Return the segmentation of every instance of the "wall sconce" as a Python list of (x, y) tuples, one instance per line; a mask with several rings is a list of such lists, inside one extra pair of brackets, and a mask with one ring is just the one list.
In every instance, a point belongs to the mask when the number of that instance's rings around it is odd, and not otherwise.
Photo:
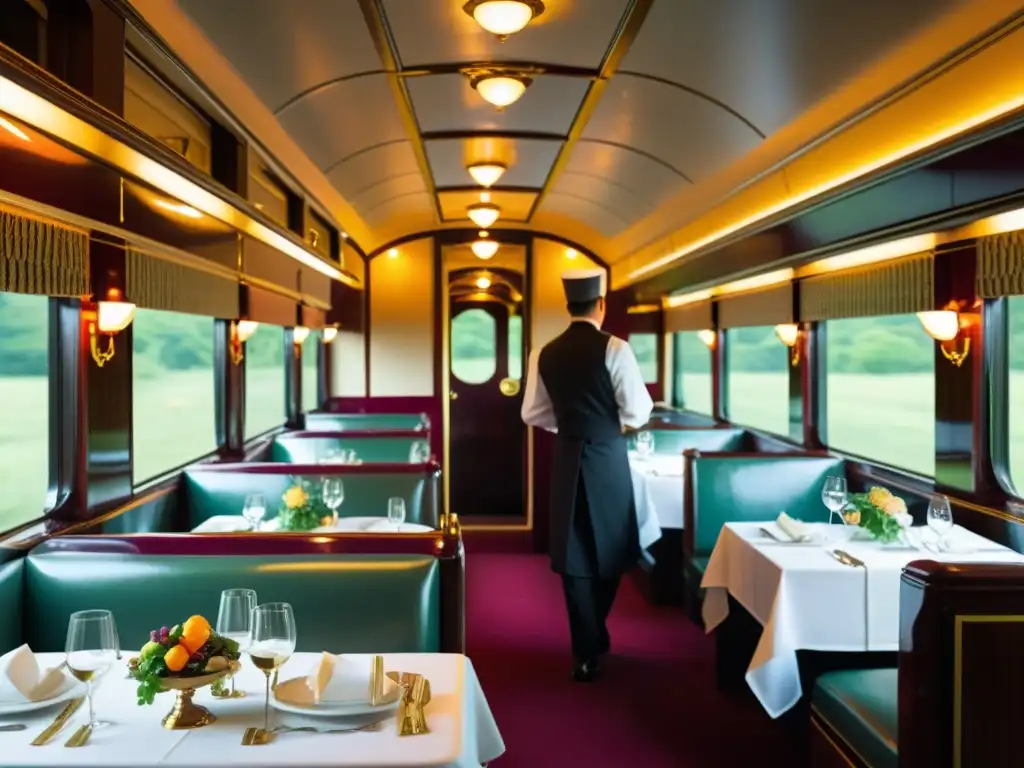
[(301, 357), (301, 347), (308, 337), (310, 333), (309, 327), (301, 326), (295, 326), (293, 329), (293, 347), (296, 358)]
[(717, 335), (715, 331), (710, 329), (705, 329), (697, 332), (698, 337), (709, 349), (713, 349), (716, 343)]
[(777, 324), (774, 329), (776, 334), (781, 342), (791, 350), (790, 359), (791, 365), (795, 367), (799, 364), (800, 356), (800, 348), (799, 344), (800, 332), (800, 328), (798, 324), (793, 323)]
[(322, 334), (323, 341), (325, 344), (329, 344), (336, 338), (339, 329), (336, 327), (327, 327), (323, 329)]
[(970, 353), (970, 338), (965, 336), (962, 350), (948, 349), (944, 343), (954, 341), (960, 333), (962, 320), (958, 311), (949, 309), (936, 311), (918, 312), (917, 316), (927, 334), (939, 343), (940, 349), (944, 357), (959, 368)]
[[(132, 322), (136, 308), (133, 303), (116, 300), (97, 302), (96, 319), (89, 322), (90, 348), (92, 356), (98, 367), (103, 367), (115, 354), (115, 345), (113, 336), (126, 328)], [(106, 349), (100, 349), (100, 334), (107, 337)], [(112, 288), (110, 295), (116, 297), (121, 296), (117, 290)]]
[(243, 344), (248, 341), (258, 328), (258, 322), (242, 320), (231, 323), (231, 328), (230, 351), (232, 363), (237, 366), (244, 360)]

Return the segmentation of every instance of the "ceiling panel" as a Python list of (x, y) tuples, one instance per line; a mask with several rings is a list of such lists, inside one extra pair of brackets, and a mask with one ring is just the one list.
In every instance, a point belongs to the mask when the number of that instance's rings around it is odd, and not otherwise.
[(627, 227), (628, 223), (622, 217), (619, 212), (608, 208), (603, 205), (575, 196), (562, 193), (549, 192), (545, 197), (543, 203), (543, 208), (548, 211), (563, 214), (583, 223), (595, 230), (604, 236), (609, 238), (613, 237)]
[(654, 3), (639, 34), (618, 71), (639, 72), (674, 81), (719, 100), (748, 119), (765, 134), (773, 133), (865, 69), (870, 63), (895, 50), (899, 44), (949, 10), (971, 0), (863, 0), (857, 3), (832, 3), (819, 0), (740, 0), (736, 2), (673, 2), (662, 0)]
[(419, 167), (411, 143), (405, 140), (386, 142), (348, 156), (344, 161), (335, 165), (327, 174), (330, 181), (344, 197), (351, 198), (359, 195), (370, 186), (384, 179), (411, 173), (419, 173)]
[[(491, 192), (491, 202), (501, 207), (501, 214), (494, 226), (500, 227), (502, 221), (525, 221), (536, 198), (536, 193), (526, 192), (510, 192), (498, 190)], [(480, 191), (442, 191), (438, 193), (443, 219), (447, 221), (470, 221), (466, 213), (467, 206), (480, 202)]]
[(241, 3), (209, 0), (177, 0), (180, 7), (218, 48), (270, 109), (276, 111), (290, 99), (315, 86), (360, 72), (381, 70), (382, 66), (366, 27), (357, 0), (245, 0)]
[(460, 74), (409, 77), (406, 81), (421, 131), (425, 132), (479, 130), (527, 131), (567, 135), (590, 82), (584, 78), (557, 76), (539, 76), (517, 102), (500, 111), (480, 97), (469, 84), (469, 79)]
[(559, 141), (512, 139), (473, 139), (446, 139), (426, 141), (426, 151), (437, 187), (465, 186), (476, 184), (465, 168), (467, 161), (500, 160), (510, 166), (498, 182), (499, 186), (522, 187), (542, 187), (563, 143)]
[(551, 193), (561, 193), (591, 201), (617, 213), (630, 225), (653, 212), (656, 206), (653, 202), (645, 199), (633, 191), (618, 184), (614, 180), (600, 177), (592, 174), (568, 173), (562, 172), (551, 189)]
[(411, 173), (384, 179), (365, 189), (359, 194), (348, 200), (358, 211), (370, 210), (394, 198), (414, 192), (427, 192), (427, 188), (421, 173), (417, 170)]
[(626, 148), (593, 141), (581, 140), (575, 144), (565, 168), (566, 173), (596, 176), (607, 179), (630, 190), (639, 197), (658, 205), (678, 192), (680, 185), (687, 183), (685, 178), (670, 168), (649, 157)]
[(433, 216), (433, 207), (430, 195), (424, 192), (411, 192), (393, 198), (374, 207), (360, 212), (364, 218), (371, 227), (384, 227), (389, 220), (418, 217)]
[(717, 104), (676, 87), (647, 79), (619, 74), (610, 81), (600, 102), (583, 133), (584, 138), (601, 140), (631, 147), (661, 160), (692, 180), (701, 179), (717, 171), (758, 146), (763, 138), (740, 119)]
[(503, 43), (479, 27), (473, 19), (462, 11), (463, 0), (428, 1), (424, 0), (384, 0), (384, 7), (404, 68), (449, 62), (462, 63), (509, 61), (526, 61), (598, 69), (628, 4), (628, 0), (548, 0), (545, 12), (530, 24), (527, 31), (512, 36)]
[[(326, 169), (359, 150), (407, 137), (386, 75), (372, 75), (338, 82), (317, 91), (291, 105), (279, 115), (279, 121), (320, 168)], [(360, 105), (372, 105), (369, 109)]]

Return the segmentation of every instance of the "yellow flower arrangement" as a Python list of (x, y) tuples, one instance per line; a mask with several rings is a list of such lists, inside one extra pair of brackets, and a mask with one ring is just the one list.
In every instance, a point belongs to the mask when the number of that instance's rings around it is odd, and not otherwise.
[(308, 502), (309, 496), (305, 489), (299, 486), (294, 486), (287, 489), (283, 495), (282, 499), (286, 507), (290, 509), (298, 509), (305, 506)]
[(843, 512), (845, 521), (851, 525), (858, 525), (870, 533), (873, 538), (886, 542), (895, 541), (899, 536), (901, 530), (912, 525), (912, 519), (908, 512), (905, 501), (885, 488), (876, 486), (869, 489), (868, 493), (850, 494), (849, 499), (850, 507)]
[(282, 502), (277, 518), (279, 531), (310, 531), (321, 525), (326, 508), (320, 500), (319, 486), (312, 485), (309, 481), (293, 477), (291, 486), (286, 489), (281, 498)]

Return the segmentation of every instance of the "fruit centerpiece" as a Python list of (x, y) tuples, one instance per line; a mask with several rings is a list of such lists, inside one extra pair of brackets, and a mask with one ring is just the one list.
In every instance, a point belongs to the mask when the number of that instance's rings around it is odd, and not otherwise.
[(139, 656), (129, 659), (130, 674), (138, 682), (137, 697), (139, 705), (152, 704), (157, 694), (167, 690), (178, 691), (174, 708), (163, 721), (166, 728), (196, 728), (214, 721), (214, 716), (206, 710), (193, 704), (191, 700), (195, 690), (238, 670), (240, 654), (238, 644), (233, 640), (213, 632), (207, 619), (197, 615), (171, 628), (163, 627), (150, 633), (150, 640), (141, 650)]

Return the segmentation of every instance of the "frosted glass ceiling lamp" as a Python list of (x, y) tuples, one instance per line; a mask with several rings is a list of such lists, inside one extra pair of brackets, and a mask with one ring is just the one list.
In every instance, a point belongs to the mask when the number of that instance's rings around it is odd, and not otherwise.
[(533, 81), (533, 76), (542, 73), (543, 69), (531, 67), (523, 68), (488, 67), (471, 67), (461, 70), (469, 78), (471, 87), (486, 101), (496, 107), (499, 111), (519, 100)]
[(546, 10), (542, 0), (468, 0), (463, 6), (464, 12), (473, 17), (482, 29), (498, 37), (499, 41), (504, 42), (509, 36), (525, 29), (533, 19), (541, 15)]
[(501, 178), (507, 169), (506, 164), (495, 162), (482, 162), (472, 164), (467, 166), (467, 170), (471, 177), (479, 184), (484, 187), (491, 187)]
[(496, 241), (487, 239), (480, 239), (471, 243), (471, 249), (474, 255), (482, 260), (487, 260), (493, 257), (499, 248), (499, 244)]
[(486, 229), (492, 225), (499, 217), (501, 209), (497, 205), (487, 202), (482, 202), (468, 206), (467, 211), (468, 216), (478, 227)]

